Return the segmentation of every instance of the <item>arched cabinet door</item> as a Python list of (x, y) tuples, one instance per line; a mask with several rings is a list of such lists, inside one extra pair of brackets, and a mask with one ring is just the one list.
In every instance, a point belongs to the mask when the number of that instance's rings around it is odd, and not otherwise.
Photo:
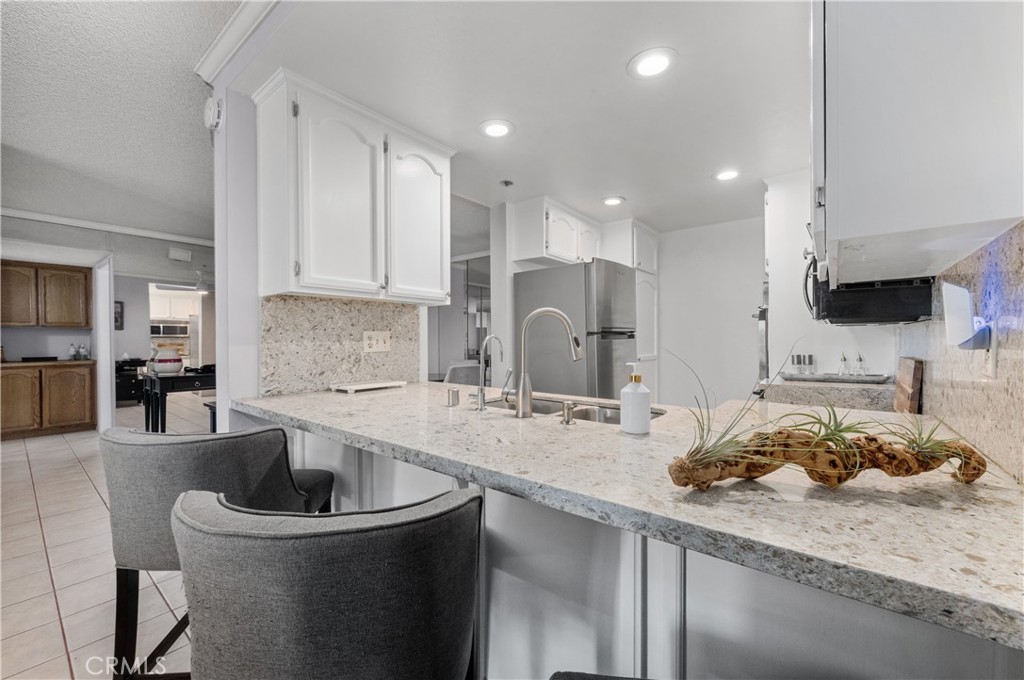
[(37, 307), (37, 269), (30, 265), (4, 261), (0, 267), (0, 294), (3, 298), (0, 302), (0, 325), (7, 326), (34, 326), (38, 324)]
[(300, 90), (295, 94), (298, 107), (298, 184), (299, 254), (301, 267), (297, 267), (300, 286), (380, 293), (384, 286), (383, 182), (384, 162), (384, 129), (380, 125), (312, 92)]
[(658, 276), (639, 270), (636, 273), (636, 347), (638, 358), (642, 360), (658, 359), (657, 336), (658, 290)]
[(555, 207), (547, 207), (545, 216), (546, 238), (545, 237), (546, 253), (549, 257), (572, 263), (577, 262), (578, 252), (578, 240), (579, 224), (575, 217)]
[(433, 151), (424, 145), (398, 134), (388, 136), (388, 244), (387, 293), (391, 298), (446, 303), (450, 296), (450, 161), (448, 157)]
[(95, 424), (94, 378), (94, 366), (74, 365), (72, 366), (46, 366), (41, 369), (42, 381), (42, 424), (43, 428)]
[(91, 274), (88, 269), (48, 266), (38, 268), (39, 314), (39, 325), (51, 327), (91, 328), (91, 307), (92, 291)]
[(580, 221), (579, 225), (578, 246), (578, 260), (584, 262), (589, 262), (598, 256), (599, 247), (601, 236), (600, 229), (595, 225)]

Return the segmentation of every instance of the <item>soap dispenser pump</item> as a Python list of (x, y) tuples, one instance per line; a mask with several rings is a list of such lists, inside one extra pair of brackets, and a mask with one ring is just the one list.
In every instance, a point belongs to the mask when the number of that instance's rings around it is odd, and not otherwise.
[(651, 397), (649, 389), (641, 383), (642, 377), (636, 371), (637, 363), (629, 361), (626, 365), (630, 367), (629, 382), (620, 390), (621, 410), (621, 431), (631, 434), (646, 434), (650, 432), (651, 409)]

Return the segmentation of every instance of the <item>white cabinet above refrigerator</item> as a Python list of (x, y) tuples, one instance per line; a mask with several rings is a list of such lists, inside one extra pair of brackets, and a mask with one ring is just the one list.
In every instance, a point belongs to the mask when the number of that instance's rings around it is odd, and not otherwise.
[(927, 277), (939, 273), (1020, 221), (1024, 215), (1024, 90), (1024, 67), (1020, 56), (1022, 3), (923, 2), (917, 3), (817, 2), (813, 4), (812, 221), (818, 263), (826, 263), (831, 284)]

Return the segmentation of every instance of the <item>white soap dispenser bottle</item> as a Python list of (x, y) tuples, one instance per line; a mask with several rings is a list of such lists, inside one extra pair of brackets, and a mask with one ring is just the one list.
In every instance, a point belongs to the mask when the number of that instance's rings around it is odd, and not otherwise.
[(651, 398), (650, 391), (641, 383), (641, 376), (636, 372), (637, 362), (630, 362), (626, 365), (630, 367), (629, 382), (620, 390), (621, 410), (621, 431), (631, 434), (646, 434), (650, 432), (651, 409)]

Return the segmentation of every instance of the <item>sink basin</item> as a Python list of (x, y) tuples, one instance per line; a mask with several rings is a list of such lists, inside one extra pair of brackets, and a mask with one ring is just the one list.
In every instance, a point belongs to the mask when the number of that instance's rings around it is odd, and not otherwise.
[[(621, 424), (621, 409), (613, 407), (606, 407), (587, 405), (577, 406), (574, 412), (574, 419), (610, 424)], [(651, 408), (651, 418), (654, 419), (664, 415), (665, 411), (659, 409)]]
[[(582, 404), (577, 403), (574, 412), (574, 419), (609, 424), (621, 424), (621, 412), (619, 407), (613, 406), (601, 406)], [(557, 400), (534, 398), (532, 402), (533, 406), (533, 414), (537, 416), (555, 414), (561, 414), (563, 400)], [(488, 408), (515, 410), (515, 403), (502, 400), (488, 402)], [(656, 408), (651, 408), (651, 418), (655, 419), (665, 414), (664, 410)]]
[[(560, 414), (562, 410), (562, 400), (556, 400), (538, 399), (536, 398), (532, 400), (533, 414), (538, 415)], [(515, 410), (515, 405), (514, 401), (510, 402), (501, 400), (486, 403), (488, 408), (502, 408), (511, 410)]]

